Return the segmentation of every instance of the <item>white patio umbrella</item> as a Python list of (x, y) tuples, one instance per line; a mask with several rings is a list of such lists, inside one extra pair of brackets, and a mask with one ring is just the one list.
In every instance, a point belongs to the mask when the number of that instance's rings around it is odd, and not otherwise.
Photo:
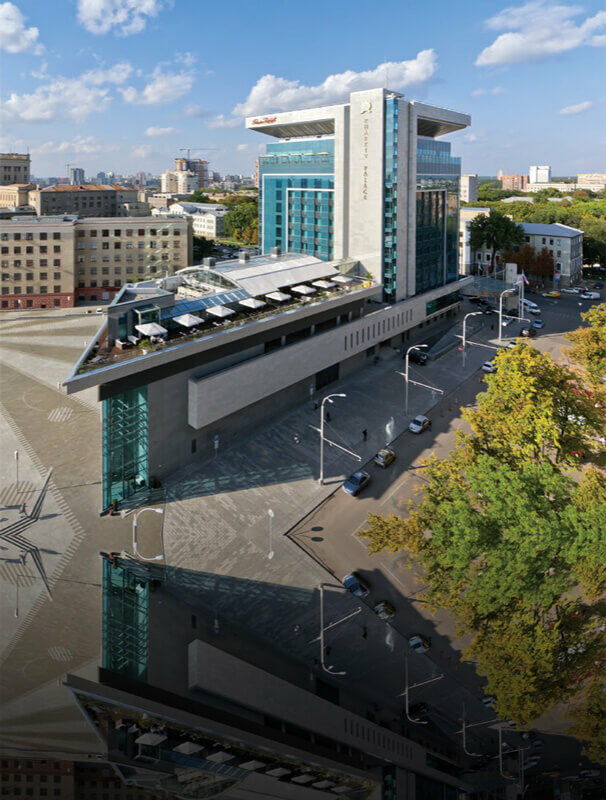
[(163, 336), (167, 334), (167, 330), (159, 324), (154, 322), (144, 323), (137, 325), (135, 325), (135, 329), (145, 336)]
[(262, 301), (255, 298), (247, 298), (239, 302), (239, 305), (243, 306), (250, 309), (258, 309), (263, 307), (267, 304)]
[(235, 310), (220, 305), (218, 305), (205, 309), (207, 313), (219, 318), (225, 318), (235, 314)]
[(311, 285), (320, 289), (329, 289), (335, 287), (337, 284), (331, 281), (320, 279), (322, 280), (313, 281)]
[(189, 313), (187, 313), (173, 318), (175, 322), (182, 326), (186, 328), (190, 328), (200, 324), (204, 322), (204, 319)]
[(290, 286), (291, 291), (295, 293), (300, 294), (305, 296), (313, 294), (316, 292), (316, 289), (310, 286), (303, 284), (291, 287)]
[(283, 292), (278, 291), (269, 293), (264, 296), (268, 299), (277, 302), (284, 302), (288, 300), (292, 299), (292, 296)]

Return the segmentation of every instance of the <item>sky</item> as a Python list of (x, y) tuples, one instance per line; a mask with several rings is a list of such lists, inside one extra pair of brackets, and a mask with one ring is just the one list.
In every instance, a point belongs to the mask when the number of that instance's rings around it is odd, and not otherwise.
[(247, 115), (344, 102), (352, 91), (383, 86), (402, 92), (404, 96), (471, 114), (471, 128), (450, 136), (453, 153), (463, 157), (463, 171), (494, 176), (498, 170), (526, 174), (530, 164), (551, 164), (554, 176), (606, 171), (606, 7), (594, 0), (577, 3), (541, 0), (512, 4), (490, 0), (434, 0), (426, 4), (402, 0), (306, 0), (303, 4), (281, 0), (231, 0), (227, 4), (181, 0), (0, 0), (0, 152), (30, 150), (34, 176), (66, 176), (66, 163), (83, 167), (88, 175), (111, 170), (119, 173), (162, 172), (187, 147), (218, 171), (251, 175), (265, 136), (244, 130), (243, 118)]

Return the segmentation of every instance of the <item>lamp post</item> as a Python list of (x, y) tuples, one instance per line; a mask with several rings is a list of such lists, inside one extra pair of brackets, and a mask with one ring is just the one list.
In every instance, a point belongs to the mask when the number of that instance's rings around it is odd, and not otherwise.
[(141, 560), (150, 562), (163, 560), (163, 556), (159, 555), (149, 558), (144, 557), (138, 552), (137, 541), (138, 519), (139, 515), (147, 511), (153, 512), (162, 515), (164, 514), (163, 509), (159, 509), (148, 507), (138, 510), (133, 517), (132, 530), (132, 543), (134, 555)]
[(503, 298), (505, 294), (510, 293), (514, 293), (515, 289), (511, 288), (507, 289), (500, 293), (499, 304), (499, 331), (498, 340), (500, 344), (502, 340), (502, 314)]
[(327, 396), (322, 400), (320, 408), (321, 417), (320, 426), (320, 473), (319, 482), (322, 486), (324, 479), (324, 407), (325, 403), (328, 402), (332, 404), (334, 402), (332, 398), (339, 397), (345, 398), (347, 395), (343, 393), (336, 393)]
[(363, 610), (359, 607), (354, 611), (337, 621), (325, 627), (324, 624), (324, 584), (319, 584), (320, 600), (320, 663), (323, 671), (334, 676), (341, 676), (346, 675), (346, 671), (336, 671), (329, 665), (325, 665), (324, 660), (325, 651), (324, 636), (325, 631), (338, 625), (352, 617), (358, 614)]
[(273, 559), (274, 555), (273, 544), (273, 525), (274, 513), (272, 509), (268, 509), (269, 529), (269, 550), (267, 556), (269, 560)]
[(409, 685), (408, 670), (408, 655), (405, 658), (405, 681), (406, 687), (403, 693), (397, 696), (403, 696), (405, 701), (405, 714), (408, 721), (417, 724), (428, 724), (427, 721), (417, 719), (410, 716), (409, 697), (409, 693), (410, 689), (420, 687), (441, 680), (444, 676), (443, 674), (422, 682), (411, 685)]
[(463, 332), (462, 336), (463, 368), (465, 368), (466, 356), (466, 323), (467, 319), (471, 316), (478, 315), (483, 315), (484, 312), (480, 311), (475, 312), (470, 312), (465, 315), (463, 319)]
[(405, 414), (408, 414), (409, 383), (409, 355), (411, 351), (417, 349), (426, 348), (429, 346), (426, 344), (416, 345), (410, 346), (407, 350), (405, 358), (405, 371), (404, 375), (405, 379)]
[(16, 475), (16, 482), (17, 490), (18, 492), (19, 484), (19, 451), (15, 449), (14, 454), (15, 463)]

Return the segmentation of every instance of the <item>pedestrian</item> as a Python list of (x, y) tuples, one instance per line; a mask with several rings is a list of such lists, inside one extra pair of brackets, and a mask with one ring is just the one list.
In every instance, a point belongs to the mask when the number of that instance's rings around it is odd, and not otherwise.
[(318, 410), (319, 406), (319, 404), (317, 400), (315, 400), (314, 403), (314, 410)]
[(367, 639), (368, 635), (368, 630), (366, 626), (364, 626), (363, 629), (362, 634), (362, 638)]
[(301, 443), (300, 442), (300, 437), (298, 433), (295, 433), (293, 436), (293, 440), (295, 444)]
[(20, 507), (19, 511), (19, 515), (23, 518), (23, 517), (27, 516), (26, 503), (27, 502), (23, 502)]
[(301, 626), (299, 624), (295, 624), (293, 627), (293, 633), (297, 636), (298, 636), (301, 630)]
[(366, 441), (368, 436), (368, 432), (367, 429), (363, 429), (362, 434), (363, 436), (363, 440)]
[(325, 649), (325, 654), (327, 657), (329, 656), (331, 651), (331, 647), (329, 646), (328, 645)]
[(325, 420), (328, 424), (331, 420), (331, 418), (330, 411), (327, 410), (326, 413), (325, 418)]
[(379, 357), (375, 355), (373, 360), (373, 364), (376, 366), (379, 362)]
[(28, 553), (26, 550), (20, 548), (19, 553), (19, 558), (22, 565), (25, 566)]
[(213, 625), (214, 632), (215, 634), (219, 634), (220, 628), (219, 624), (219, 620), (217, 616), (215, 616), (214, 621), (214, 627)]

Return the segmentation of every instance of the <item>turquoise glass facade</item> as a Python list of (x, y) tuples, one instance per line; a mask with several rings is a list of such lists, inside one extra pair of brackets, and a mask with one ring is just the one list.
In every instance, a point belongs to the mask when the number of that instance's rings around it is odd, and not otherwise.
[(383, 297), (386, 302), (393, 302), (396, 298), (397, 244), (397, 213), (398, 209), (397, 186), (398, 134), (398, 99), (389, 97), (385, 102), (384, 181), (383, 209), (384, 225), (383, 260), (382, 270), (383, 290)]
[(148, 631), (149, 581), (126, 568), (120, 563), (103, 559), (102, 596), (102, 668), (136, 680), (146, 681), (148, 665)]
[(456, 280), (458, 276), (458, 220), (459, 206), (460, 158), (450, 155), (450, 143), (419, 136), (417, 143), (416, 247), (416, 293), (420, 293)]
[(110, 507), (114, 500), (121, 501), (148, 485), (148, 430), (147, 387), (144, 386), (104, 400), (102, 406), (102, 466), (103, 500), (104, 509)]
[(280, 247), (283, 252), (292, 252), (313, 255), (323, 260), (331, 260), (333, 255), (334, 138), (286, 141), (267, 144), (266, 155), (259, 158), (259, 209), (262, 253), (269, 253), (272, 247)]

